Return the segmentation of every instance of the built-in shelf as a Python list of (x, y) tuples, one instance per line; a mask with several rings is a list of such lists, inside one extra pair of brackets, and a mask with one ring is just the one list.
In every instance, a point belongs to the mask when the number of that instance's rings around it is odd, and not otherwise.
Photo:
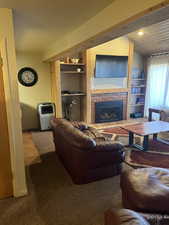
[(77, 66), (84, 66), (86, 64), (82, 63), (76, 63), (78, 64), (72, 63), (61, 63), (59, 64), (64, 65)]
[(64, 97), (75, 96), (85, 96), (87, 94), (83, 93), (77, 93), (73, 94), (63, 94), (60, 96)]
[(110, 93), (125, 92), (129, 92), (129, 89), (127, 88), (116, 88), (112, 89), (95, 89), (91, 90), (91, 94), (97, 94)]
[(145, 81), (145, 79), (141, 78), (137, 78), (139, 79), (132, 79), (132, 81)]
[(136, 86), (131, 86), (131, 88), (142, 88), (146, 86), (144, 85), (140, 85)]
[(62, 74), (84, 74), (84, 71), (79, 72), (77, 71), (61, 71)]
[(132, 107), (139, 106), (144, 106), (144, 103), (139, 103), (141, 104), (133, 104), (129, 105)]
[(142, 93), (131, 93), (131, 95), (136, 96), (143, 95), (144, 96), (146, 94)]

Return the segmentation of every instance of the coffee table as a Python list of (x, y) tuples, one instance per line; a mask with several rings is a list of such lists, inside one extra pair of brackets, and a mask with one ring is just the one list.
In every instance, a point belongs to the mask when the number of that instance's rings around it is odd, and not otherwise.
[[(165, 132), (169, 131), (169, 124), (168, 122), (160, 121), (150, 121), (152, 122), (147, 122), (139, 123), (131, 125), (121, 126), (121, 127), (129, 132), (129, 146), (133, 146), (141, 150), (146, 151), (148, 150), (149, 135), (153, 135), (153, 139), (164, 143), (167, 144), (169, 144), (169, 142), (163, 140), (157, 137), (159, 132)], [(135, 134), (143, 137), (143, 146), (136, 144), (134, 144), (134, 136)]]

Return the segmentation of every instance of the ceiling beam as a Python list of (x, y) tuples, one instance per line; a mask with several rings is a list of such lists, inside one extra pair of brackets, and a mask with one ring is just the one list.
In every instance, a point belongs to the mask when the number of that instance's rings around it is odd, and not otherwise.
[(84, 50), (95, 46), (111, 40), (131, 32), (140, 28), (154, 24), (162, 21), (169, 18), (169, 0), (136, 0), (125, 0), (125, 4), (123, 0), (114, 0), (113, 3), (104, 9), (94, 17), (81, 26), (73, 32), (68, 34), (68, 35), (55, 43), (44, 53), (44, 61), (53, 61), (57, 59), (62, 56), (70, 56)]

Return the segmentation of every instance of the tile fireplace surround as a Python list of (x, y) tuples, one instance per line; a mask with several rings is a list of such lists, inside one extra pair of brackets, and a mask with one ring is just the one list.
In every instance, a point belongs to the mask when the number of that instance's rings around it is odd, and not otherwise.
[(96, 103), (101, 102), (118, 101), (120, 100), (123, 101), (123, 120), (126, 120), (127, 118), (127, 101), (128, 93), (126, 92), (121, 92), (117, 93), (107, 93), (93, 94), (91, 98), (91, 121), (92, 123), (96, 123), (95, 120), (95, 111)]

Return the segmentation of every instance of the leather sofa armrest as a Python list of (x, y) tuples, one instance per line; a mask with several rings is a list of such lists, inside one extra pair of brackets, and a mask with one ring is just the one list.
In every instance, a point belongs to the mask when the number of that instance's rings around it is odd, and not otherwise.
[(107, 152), (105, 151), (110, 152), (116, 152), (114, 151), (118, 152), (122, 152), (124, 147), (123, 146), (123, 145), (117, 142), (107, 141), (100, 141), (102, 142), (97, 142), (97, 144), (94, 148), (93, 150), (96, 151), (100, 152), (102, 151)]

